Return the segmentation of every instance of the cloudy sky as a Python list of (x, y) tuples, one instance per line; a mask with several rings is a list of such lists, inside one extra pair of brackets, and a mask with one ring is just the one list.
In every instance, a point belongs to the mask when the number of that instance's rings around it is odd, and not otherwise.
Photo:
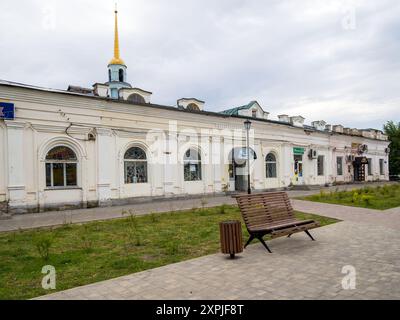
[[(362, 128), (372, 127), (381, 128), (386, 119), (400, 120), (400, 0), (335, 0), (136, 0), (118, 0), (121, 55), (128, 67), (128, 81), (133, 85), (153, 92), (152, 102), (174, 106), (179, 97), (194, 97), (205, 100), (207, 110), (218, 111), (257, 100), (274, 119), (278, 114), (303, 115), (307, 122), (322, 119), (330, 123)], [(113, 0), (15, 0), (0, 0), (0, 79), (60, 89), (65, 89), (70, 84), (90, 87), (93, 83), (107, 81), (107, 64), (113, 55)]]

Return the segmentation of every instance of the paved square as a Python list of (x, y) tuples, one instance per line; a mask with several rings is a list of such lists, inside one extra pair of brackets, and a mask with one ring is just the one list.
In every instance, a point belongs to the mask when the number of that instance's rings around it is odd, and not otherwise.
[[(230, 260), (221, 253), (142, 272), (49, 295), (40, 299), (400, 299), (400, 216), (398, 210), (388, 212), (362, 209), (299, 201), (294, 201), (294, 207), (305, 211), (335, 216), (345, 216), (348, 220), (311, 231), (318, 241), (313, 242), (304, 234), (296, 234), (291, 239), (281, 238), (268, 242), (274, 254), (269, 254), (259, 243), (251, 246), (235, 260)], [(354, 266), (356, 270), (356, 290), (343, 290), (341, 282), (344, 276), (341, 272), (343, 267), (349, 265)]]

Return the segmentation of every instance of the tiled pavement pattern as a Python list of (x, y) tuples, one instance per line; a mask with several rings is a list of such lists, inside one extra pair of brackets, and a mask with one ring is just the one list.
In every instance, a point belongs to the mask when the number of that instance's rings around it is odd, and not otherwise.
[[(0, 232), (43, 227), (47, 227), (57, 225), (61, 225), (65, 223), (80, 223), (97, 220), (103, 220), (117, 218), (121, 218), (123, 210), (127, 210), (132, 209), (135, 214), (145, 214), (153, 212), (165, 212), (175, 210), (179, 210), (190, 209), (194, 207), (201, 207), (201, 199), (195, 199), (163, 200), (157, 200), (145, 203), (132, 204), (130, 205), (101, 208), (70, 210), (58, 212), (56, 211), (33, 214), (15, 215), (10, 219), (6, 220), (0, 220)], [(220, 196), (216, 197), (205, 197), (207, 207), (217, 206), (223, 204), (234, 204), (237, 202), (230, 196)], [(319, 190), (313, 190), (309, 191), (288, 191), (289, 197), (295, 197), (319, 193)], [(345, 185), (341, 186), (328, 188), (322, 187), (326, 192), (337, 189), (343, 190), (363, 187), (361, 185)], [(372, 183), (371, 186), (383, 185), (387, 183)]]
[[(345, 221), (311, 231), (318, 241), (312, 242), (304, 233), (295, 235), (291, 238), (281, 238), (268, 242), (274, 254), (268, 254), (260, 244), (250, 245), (238, 259), (232, 260), (221, 254), (211, 255), (123, 277), (65, 291), (46, 296), (40, 299), (400, 299), (400, 217), (397, 209), (387, 216), (386, 212), (299, 201), (295, 200), (294, 205), (295, 209), (342, 218)], [(341, 282), (345, 275), (341, 273), (343, 266), (352, 265), (356, 268), (356, 290), (343, 290)]]
[(363, 208), (345, 206), (320, 203), (317, 202), (303, 201), (291, 199), (293, 206), (296, 210), (309, 213), (313, 213), (347, 221), (360, 222), (383, 226), (389, 228), (393, 228), (400, 231), (400, 207), (382, 211)]

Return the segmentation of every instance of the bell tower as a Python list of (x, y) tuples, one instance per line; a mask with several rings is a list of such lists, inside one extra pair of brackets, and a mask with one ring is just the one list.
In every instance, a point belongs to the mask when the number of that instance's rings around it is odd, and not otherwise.
[(108, 65), (108, 80), (107, 84), (109, 88), (110, 97), (114, 99), (120, 99), (119, 93), (120, 88), (131, 88), (131, 85), (127, 81), (127, 71), (126, 73), (127, 67), (124, 61), (120, 57), (119, 39), (118, 30), (118, 11), (116, 5), (115, 10), (115, 19), (114, 42), (114, 56)]

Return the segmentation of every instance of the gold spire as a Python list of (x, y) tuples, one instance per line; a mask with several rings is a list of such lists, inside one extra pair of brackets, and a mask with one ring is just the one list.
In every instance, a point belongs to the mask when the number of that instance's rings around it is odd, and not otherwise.
[(118, 17), (117, 4), (115, 4), (115, 26), (114, 45), (114, 56), (112, 60), (111, 60), (109, 64), (116, 64), (125, 65), (124, 61), (120, 58), (119, 44), (118, 29)]

